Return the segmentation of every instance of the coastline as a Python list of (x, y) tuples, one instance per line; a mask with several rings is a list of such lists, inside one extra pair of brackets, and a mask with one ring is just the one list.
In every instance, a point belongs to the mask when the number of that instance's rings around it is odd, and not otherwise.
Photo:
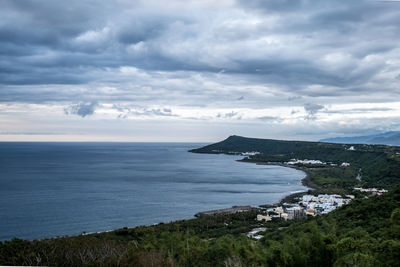
[[(301, 184), (310, 190), (314, 190), (318, 187), (310, 181), (311, 175), (312, 174), (305, 169), (300, 167), (289, 165), (277, 162), (261, 162), (241, 159), (235, 161), (239, 162), (246, 163), (252, 163), (258, 165), (271, 165), (284, 167), (291, 168), (305, 172), (305, 177), (301, 179)], [(116, 231), (127, 228), (128, 229), (132, 229), (138, 227), (144, 227), (142, 226), (148, 227), (160, 224), (171, 223), (181, 221), (197, 219), (199, 218), (194, 215), (193, 214), (193, 218), (187, 219), (178, 219), (173, 221), (167, 222), (154, 223), (149, 225), (142, 225), (131, 227), (127, 227), (109, 230), (105, 231), (85, 233), (85, 232), (75, 236), (81, 236), (85, 235), (98, 234)], [(253, 208), (257, 209), (261, 208), (267, 208), (273, 206), (280, 205), (293, 199), (303, 194), (308, 191), (292, 193), (282, 198), (278, 203), (266, 204), (262, 204)], [(197, 213), (206, 212), (208, 211), (200, 211)], [(66, 236), (69, 237), (71, 236)]]
[[(291, 168), (305, 172), (305, 177), (301, 179), (301, 184), (310, 190), (317, 189), (317, 186), (310, 181), (311, 175), (312, 174), (305, 169), (300, 167), (289, 165), (277, 162), (261, 162), (241, 159), (235, 161), (239, 162), (246, 163), (252, 163), (258, 165), (271, 165), (284, 167)], [(282, 203), (287, 202), (303, 194), (308, 191), (301, 192), (292, 193), (284, 197), (277, 203), (267, 204), (263, 204), (253, 208), (259, 209), (260, 207), (264, 208), (265, 207), (269, 207), (284, 204)], [(144, 227), (142, 226), (148, 227), (160, 224), (171, 223), (180, 221), (198, 219), (194, 214), (193, 218), (187, 219), (178, 219), (173, 221), (167, 222), (154, 223), (149, 225), (143, 225), (131, 227), (125, 227), (128, 229), (132, 229), (138, 227)], [(119, 228), (117, 229), (97, 232), (87, 233), (82, 233), (76, 236), (95, 234), (111, 232), (120, 230), (125, 228)], [(197, 213), (206, 212), (208, 211), (200, 211)]]
[[(246, 163), (252, 163), (258, 165), (271, 165), (284, 167), (291, 168), (305, 172), (305, 177), (301, 179), (301, 184), (310, 190), (317, 189), (317, 186), (310, 181), (311, 175), (308, 171), (300, 167), (285, 164), (276, 162), (261, 162), (241, 159), (235, 161), (239, 162)], [(298, 192), (292, 193), (282, 198), (278, 203), (266, 204), (262, 204), (254, 208), (256, 209), (278, 205), (280, 205), (293, 199), (303, 194), (308, 191), (304, 191), (302, 192)], [(181, 221), (189, 220), (198, 219), (194, 213), (193, 218), (187, 219), (177, 219), (173, 221), (167, 222), (154, 223), (149, 225), (142, 225), (131, 227), (124, 227), (128, 229), (132, 229), (138, 227), (144, 227), (142, 226), (148, 227), (160, 224), (171, 223)], [(118, 228), (118, 229), (96, 232), (86, 233), (82, 233), (76, 236), (95, 234), (111, 232), (120, 230), (125, 228)], [(199, 213), (208, 211), (198, 211)]]
[[(192, 218), (178, 219), (172, 220), (168, 222), (161, 222), (142, 225), (131, 226), (131, 227), (127, 226), (120, 228), (110, 229), (102, 231), (88, 231), (90, 232), (82, 231), (82, 232), (70, 235), (61, 235), (50, 237), (46, 237), (34, 239), (28, 239), (20, 238), (23, 240), (28, 240), (32, 241), (37, 240), (44, 240), (53, 239), (74, 237), (83, 236), (106, 233), (117, 231), (123, 229), (133, 229), (139, 227), (149, 227), (160, 224), (164, 224), (188, 220), (197, 219), (194, 213)], [(305, 172), (305, 177), (301, 179), (302, 185), (311, 190), (316, 188), (312, 186), (312, 182), (310, 180), (310, 173), (304, 169), (296, 166), (293, 166), (277, 162), (262, 162), (240, 159), (236, 160), (238, 162), (250, 163), (254, 163), (257, 165), (272, 165), (291, 168), (299, 170)], [(267, 204), (263, 204), (253, 207), (256, 209), (278, 205), (283, 204), (281, 203), (287, 202), (300, 195), (304, 194), (308, 190), (300, 192), (290, 193), (282, 198), (279, 202), (275, 203)], [(208, 211), (197, 211), (199, 213)], [(17, 236), (13, 238), (18, 238)], [(7, 241), (6, 239), (2, 241)]]
[[(299, 167), (278, 162), (262, 162), (251, 160), (245, 160), (245, 157), (244, 159), (238, 160), (236, 161), (246, 163), (252, 163), (258, 165), (270, 165), (291, 168), (302, 171), (305, 173), (305, 177), (301, 180), (302, 185), (306, 187), (309, 190), (313, 190), (318, 189), (318, 185), (317, 187), (311, 180), (311, 173), (307, 170), (304, 168)], [(279, 203), (260, 205), (260, 207), (266, 207), (283, 204), (284, 202), (288, 202), (308, 191), (303, 191), (305, 192), (298, 192), (290, 194), (282, 198)]]
[(298, 170), (303, 171), (306, 175), (301, 181), (303, 185), (311, 189), (318, 189), (318, 186), (311, 182), (313, 181), (309, 180), (311, 179), (311, 174), (307, 169), (300, 167), (277, 162), (262, 162), (249, 160), (245, 160), (241, 159), (243, 160), (236, 160), (239, 162), (254, 163), (258, 165), (272, 165), (284, 167), (291, 168)]

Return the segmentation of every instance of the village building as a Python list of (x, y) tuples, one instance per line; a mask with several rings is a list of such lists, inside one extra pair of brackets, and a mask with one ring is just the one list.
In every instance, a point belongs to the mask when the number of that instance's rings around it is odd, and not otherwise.
[(257, 217), (257, 221), (264, 221), (262, 220), (267, 221), (271, 221), (272, 219), (272, 217), (268, 215), (258, 214)]

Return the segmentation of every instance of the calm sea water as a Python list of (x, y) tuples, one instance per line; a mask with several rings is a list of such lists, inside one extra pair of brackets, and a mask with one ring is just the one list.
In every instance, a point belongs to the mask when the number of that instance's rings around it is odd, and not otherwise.
[(299, 182), (304, 176), (303, 172), (293, 169), (276, 166), (266, 166), (237, 162), (238, 156), (198, 154), (189, 153), (187, 150), (205, 145), (190, 143), (0, 143), (0, 241), (15, 237), (29, 239), (79, 234), (83, 232), (93, 232), (140, 225), (190, 218), (199, 211), (230, 207), (234, 205), (258, 205), (277, 202), (283, 197), (293, 192), (307, 189)]

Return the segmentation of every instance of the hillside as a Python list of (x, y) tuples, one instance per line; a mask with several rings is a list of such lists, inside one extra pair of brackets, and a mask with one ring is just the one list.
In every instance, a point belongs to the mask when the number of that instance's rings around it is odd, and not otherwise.
[[(310, 180), (322, 187), (349, 187), (358, 185), (365, 186), (385, 187), (389, 188), (400, 183), (400, 147), (395, 147), (380, 145), (374, 145), (356, 144), (352, 145), (315, 142), (289, 141), (249, 138), (237, 136), (231, 136), (220, 142), (197, 149), (190, 150), (191, 152), (198, 153), (214, 153), (237, 154), (248, 152), (259, 152), (259, 154), (248, 156), (243, 160), (264, 163), (278, 163), (282, 164), (293, 159), (300, 159), (319, 160), (328, 164), (318, 166), (312, 165), (296, 165), (301, 168), (311, 174)], [(362, 176), (362, 182), (356, 180), (358, 173)], [(340, 167), (343, 162), (351, 164), (347, 167)]]
[(329, 214), (310, 218), (304, 221), (283, 221), (279, 220), (265, 223), (268, 228), (261, 240), (256, 241), (249, 238), (244, 234), (254, 227), (259, 227), (263, 224), (255, 221), (256, 213), (252, 212), (221, 216), (213, 216), (152, 226), (120, 229), (112, 232), (73, 237), (67, 237), (34, 241), (27, 241), (16, 239), (0, 243), (0, 265), (92, 266), (364, 266), (397, 266), (400, 255), (400, 186), (381, 196), (357, 200)]
[(323, 142), (334, 143), (355, 144), (378, 144), (391, 145), (400, 146), (400, 132), (396, 131), (391, 131), (393, 132), (387, 132), (379, 134), (362, 136), (348, 137), (338, 137), (322, 139), (319, 141)]

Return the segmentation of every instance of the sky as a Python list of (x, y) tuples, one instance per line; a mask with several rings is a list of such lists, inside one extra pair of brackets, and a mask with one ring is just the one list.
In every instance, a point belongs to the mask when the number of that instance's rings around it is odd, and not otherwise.
[(63, 141), (212, 142), (221, 140), (231, 135), (292, 140), (317, 140), (328, 137), (361, 135), (400, 130), (400, 1), (346, 0), (325, 1), (315, 0), (168, 0), (113, 0), (76, 0), (62, 1), (40, 0), (1, 0), (0, 5), (0, 141)]

